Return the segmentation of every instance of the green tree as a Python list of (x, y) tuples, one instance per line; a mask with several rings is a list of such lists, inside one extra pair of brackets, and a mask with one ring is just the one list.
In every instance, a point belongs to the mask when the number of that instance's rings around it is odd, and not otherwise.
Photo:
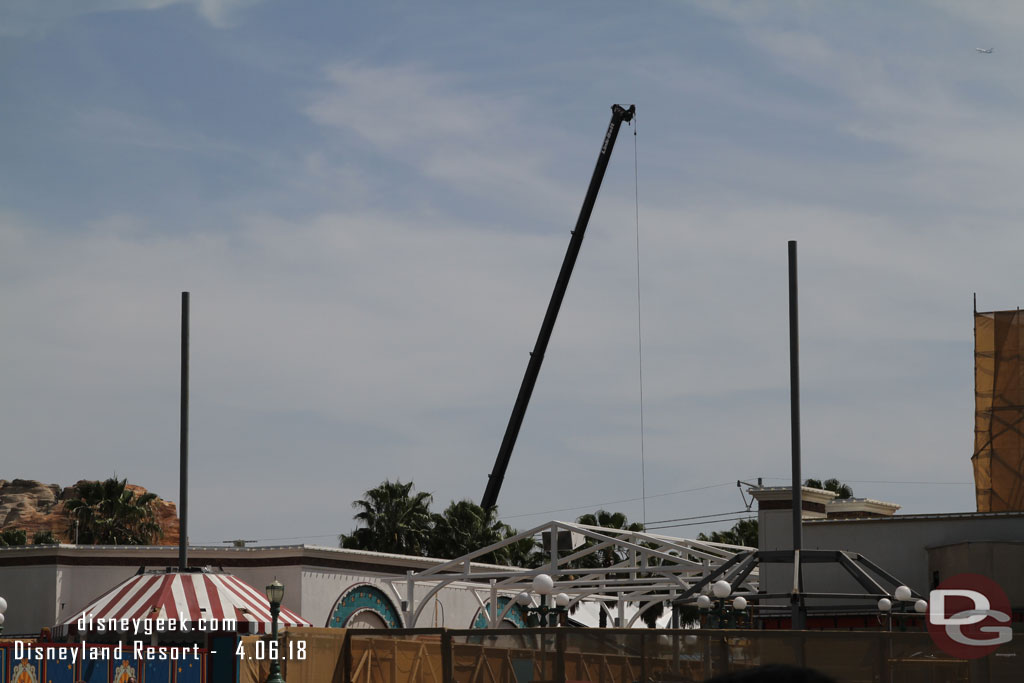
[(60, 543), (59, 539), (55, 536), (51, 530), (37, 531), (33, 536), (33, 545), (54, 545)]
[[(594, 513), (580, 516), (577, 520), (579, 524), (631, 531), (643, 531), (644, 527), (641, 523), (630, 523), (626, 515), (620, 512), (611, 512), (601, 509)], [(617, 546), (609, 546), (600, 549), (580, 559), (574, 565), (580, 568), (589, 568), (610, 567), (626, 559), (626, 552)], [(578, 551), (593, 546), (598, 545), (598, 541), (588, 538)]]
[[(453, 559), (507, 539), (517, 534), (516, 530), (498, 520), (496, 508), (486, 510), (470, 500), (453, 501), (443, 513), (432, 515), (432, 528), (430, 533), (429, 554), (436, 557)], [(536, 556), (537, 542), (531, 538), (518, 541), (479, 557), (475, 561), (510, 566), (538, 566), (542, 559)]]
[(852, 498), (853, 494), (852, 487), (835, 478), (831, 478), (824, 481), (813, 479), (807, 479), (803, 486), (831, 491), (837, 494), (837, 498), (842, 499)]
[(12, 528), (0, 530), (0, 547), (11, 546), (23, 546), (27, 544), (27, 534), (25, 530)]
[[(502, 563), (512, 566), (527, 568), (535, 568), (544, 564), (546, 558), (542, 552), (539, 543), (533, 538), (524, 538), (510, 544), (502, 549), (506, 560)], [(507, 526), (506, 539), (515, 535), (519, 532)]]
[(429, 507), (433, 496), (425, 492), (413, 492), (413, 483), (390, 482), (386, 480), (376, 488), (366, 491), (363, 499), (354, 501), (351, 505), (359, 510), (353, 517), (361, 526), (349, 534), (340, 534), (339, 539), (340, 547), (410, 555), (425, 555), (429, 546), (432, 518)]
[(723, 543), (758, 548), (758, 523), (756, 519), (745, 519), (736, 522), (731, 529), (723, 531), (715, 531), (708, 535), (704, 533), (698, 534), (698, 540), (719, 543)]
[[(506, 538), (507, 526), (497, 519), (497, 508), (486, 510), (468, 499), (457, 502), (453, 501), (441, 514), (433, 514), (428, 553), (435, 557), (453, 559), (496, 543)], [(493, 553), (477, 558), (481, 562), (496, 562), (498, 558)]]
[(103, 481), (83, 481), (76, 484), (75, 497), (66, 501), (64, 508), (68, 518), (68, 535), (82, 544), (123, 545), (150, 545), (162, 535), (162, 529), (156, 519), (153, 504), (157, 497), (153, 492), (138, 496), (128, 488), (126, 479), (118, 480), (116, 476)]
[(665, 611), (666, 607), (666, 601), (659, 601), (652, 607), (651, 607), (641, 615), (641, 619), (647, 627), (652, 629), (657, 627), (657, 621), (661, 618)]

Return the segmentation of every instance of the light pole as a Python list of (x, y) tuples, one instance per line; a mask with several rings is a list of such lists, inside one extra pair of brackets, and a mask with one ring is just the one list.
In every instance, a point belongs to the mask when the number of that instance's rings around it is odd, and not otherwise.
[(880, 612), (885, 615), (886, 631), (892, 631), (892, 617), (891, 613), (892, 607), (892, 601), (884, 597), (878, 600), (877, 606)]
[[(566, 613), (570, 598), (566, 593), (559, 593), (553, 596), (554, 606), (549, 606), (548, 598), (554, 591), (554, 582), (550, 575), (544, 574), (539, 574), (533, 578), (531, 586), (532, 590), (539, 595), (539, 607), (531, 607), (532, 600), (530, 593), (523, 591), (516, 595), (516, 602), (527, 614), (527, 624), (531, 627), (537, 627), (558, 626), (562, 615)], [(553, 671), (555, 680), (565, 680), (564, 663), (564, 651), (565, 645), (564, 634), (560, 634), (556, 639), (556, 650)], [(539, 634), (540, 642), (541, 670), (544, 670), (547, 657), (546, 634)]]
[(276, 579), (266, 587), (266, 594), (270, 603), (270, 609), (272, 620), (272, 641), (274, 649), (274, 655), (271, 661), (269, 674), (266, 683), (285, 683), (281, 673), (279, 660), (280, 654), (280, 649), (277, 644), (278, 634), (278, 617), (284, 593), (284, 586)]
[(565, 613), (570, 600), (569, 596), (563, 592), (553, 596), (554, 606), (548, 606), (548, 598), (554, 590), (554, 582), (548, 574), (540, 574), (533, 578), (532, 590), (540, 596), (540, 605), (536, 607), (531, 607), (532, 598), (528, 592), (524, 591), (516, 595), (516, 602), (526, 611), (528, 625), (533, 627), (558, 626), (561, 614)]
[(5, 620), (4, 614), (7, 608), (7, 604), (6, 600), (2, 597), (0, 597), (0, 635), (3, 631), (3, 624)]
[(731, 586), (726, 580), (719, 580), (711, 586), (712, 592), (717, 600), (713, 601), (708, 595), (700, 595), (697, 599), (697, 605), (701, 613), (709, 615), (708, 624), (709, 628), (737, 628), (738, 617), (746, 614), (747, 600), (742, 596), (736, 596), (732, 601), (731, 608), (725, 604), (731, 593)]

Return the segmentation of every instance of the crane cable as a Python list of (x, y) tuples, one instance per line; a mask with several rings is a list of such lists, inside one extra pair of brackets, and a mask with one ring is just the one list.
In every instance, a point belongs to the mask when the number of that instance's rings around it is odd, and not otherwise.
[(640, 234), (638, 190), (638, 147), (637, 138), (638, 124), (635, 112), (632, 122), (634, 136), (634, 188), (636, 239), (637, 307), (638, 364), (639, 384), (640, 439), (642, 506), (642, 523), (646, 526), (647, 521), (646, 512), (646, 487), (645, 464), (643, 367), (641, 300)]

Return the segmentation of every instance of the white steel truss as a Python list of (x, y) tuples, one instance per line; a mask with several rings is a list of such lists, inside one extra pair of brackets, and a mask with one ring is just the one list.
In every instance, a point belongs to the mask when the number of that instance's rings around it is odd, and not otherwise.
[[(733, 558), (757, 550), (749, 547), (678, 538), (647, 532), (551, 521), (427, 570), (407, 573), (402, 608), (406, 628), (415, 628), (422, 612), (432, 598), (443, 588), (457, 582), (461, 585), (484, 584), (473, 591), (490, 628), (497, 628), (515, 603), (512, 599), (499, 610), (499, 596), (513, 597), (522, 592), (530, 592), (533, 578), (542, 573), (550, 575), (555, 583), (554, 592), (569, 595), (569, 610), (582, 601), (595, 602), (620, 626), (632, 627), (645, 611), (664, 601), (676, 598), (724, 565), (735, 566)], [(549, 554), (548, 562), (534, 570), (473, 563), (475, 559), (525, 539), (538, 536), (554, 539), (575, 538), (576, 542)], [(758, 589), (758, 570), (754, 568), (735, 586), (755, 595)], [(392, 582), (392, 589), (402, 598), (399, 580)], [(626, 620), (629, 603), (640, 607)], [(416, 586), (428, 587), (428, 592), (417, 595)], [(558, 548), (562, 542), (548, 544)]]

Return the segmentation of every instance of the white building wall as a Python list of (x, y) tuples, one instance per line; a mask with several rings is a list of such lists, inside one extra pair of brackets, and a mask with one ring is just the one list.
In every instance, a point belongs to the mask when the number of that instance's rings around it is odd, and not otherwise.
[[(50, 627), (77, 614), (91, 602), (135, 574), (141, 565), (151, 569), (161, 569), (160, 560), (166, 562), (170, 551), (163, 549), (123, 548), (98, 549), (86, 548), (51, 550), (28, 548), (0, 549), (0, 594), (9, 602), (4, 629), (5, 635), (37, 635), (42, 627)], [(286, 587), (283, 604), (319, 627), (325, 626), (338, 599), (347, 589), (360, 584), (371, 584), (389, 596), (403, 621), (402, 603), (406, 596), (405, 568), (397, 567), (394, 573), (374, 572), (357, 569), (316, 566), (319, 549), (309, 550), (308, 564), (294, 563), (294, 558), (305, 551), (301, 547), (264, 549), (255, 548), (206, 550), (201, 562), (217, 567), (217, 557), (242, 558), (248, 563), (265, 566), (225, 566), (227, 570), (260, 592), (276, 578)], [(446, 586), (423, 609), (416, 627), (470, 628), (481, 606), (491, 598), (487, 584), (472, 587), (462, 583)], [(414, 589), (418, 604), (430, 590), (433, 584), (421, 583)], [(420, 572), (434, 562), (419, 558), (407, 558), (415, 562)], [(349, 554), (354, 558), (365, 563), (373, 554)], [(3, 565), (3, 559), (17, 559), (18, 564)], [(39, 564), (20, 564), (38, 557)], [(64, 557), (75, 558), (75, 562), (61, 562)], [(51, 565), (53, 553), (57, 553), (57, 563)], [(346, 555), (344, 551), (333, 551), (329, 554)], [(280, 557), (281, 564), (273, 564)]]
[(61, 580), (57, 583), (57, 608), (51, 626), (77, 614), (92, 601), (111, 588), (136, 574), (139, 566), (107, 566), (57, 565)]
[[(970, 540), (988, 540), (1011, 541), (1024, 539), (1024, 513), (1002, 515), (971, 515), (899, 516), (871, 519), (814, 521), (805, 520), (803, 524), (803, 548), (808, 549), (843, 550), (860, 553), (922, 595), (931, 589), (927, 548)], [(809, 565), (805, 571), (805, 590), (815, 592), (863, 592), (862, 588), (841, 568), (831, 565)], [(789, 511), (768, 510), (759, 513), (761, 549), (791, 548), (792, 532)], [(792, 565), (776, 565), (768, 571), (761, 570), (762, 590), (768, 592), (789, 592), (792, 580)]]
[(4, 636), (19, 635), (37, 635), (43, 626), (51, 626), (57, 609), (56, 587), (58, 583), (58, 568), (54, 566), (18, 566), (7, 568), (0, 577), (0, 597), (4, 597), (8, 603), (3, 626)]

